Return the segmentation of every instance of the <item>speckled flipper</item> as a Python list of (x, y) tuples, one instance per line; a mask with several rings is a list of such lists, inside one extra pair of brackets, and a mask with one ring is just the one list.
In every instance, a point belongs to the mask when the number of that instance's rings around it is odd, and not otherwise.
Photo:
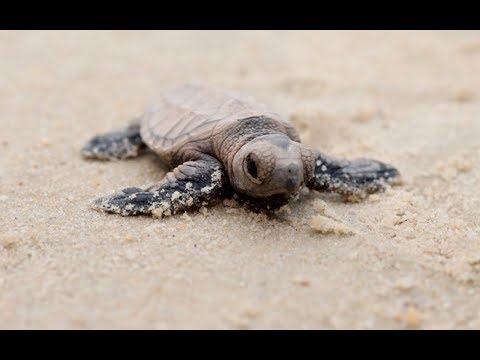
[(308, 182), (307, 186), (312, 189), (319, 191), (323, 191), (336, 192), (349, 199), (356, 200), (364, 198), (369, 194), (385, 190), (385, 184), (395, 184), (400, 182), (400, 175), (397, 169), (390, 165), (371, 159), (360, 159), (350, 160), (334, 158), (315, 152), (315, 161), (314, 177)]
[(127, 188), (112, 196), (97, 199), (93, 205), (94, 209), (123, 215), (152, 214), (157, 217), (166, 216), (187, 210), (193, 207), (197, 208), (210, 203), (219, 198), (224, 189), (225, 179), (223, 167), (219, 161), (213, 158), (207, 160), (189, 161), (182, 164), (166, 175), (161, 183), (150, 187), (144, 190), (139, 188)]
[(82, 148), (82, 155), (87, 158), (102, 160), (124, 159), (138, 156), (139, 150), (145, 146), (140, 135), (140, 129), (139, 120), (134, 120), (129, 127), (95, 136)]

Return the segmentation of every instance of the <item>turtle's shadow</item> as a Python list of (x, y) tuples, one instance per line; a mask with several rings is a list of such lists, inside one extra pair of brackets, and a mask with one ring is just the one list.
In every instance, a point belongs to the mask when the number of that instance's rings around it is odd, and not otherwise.
[[(164, 172), (165, 174), (173, 169), (165, 163), (167, 162), (162, 161), (161, 157), (152, 150), (148, 148), (144, 148), (146, 149), (142, 149), (142, 151), (140, 155), (139, 156), (146, 159), (146, 161), (147, 161), (155, 166), (155, 168), (159, 170)], [(131, 161), (136, 160), (134, 159), (130, 159)]]

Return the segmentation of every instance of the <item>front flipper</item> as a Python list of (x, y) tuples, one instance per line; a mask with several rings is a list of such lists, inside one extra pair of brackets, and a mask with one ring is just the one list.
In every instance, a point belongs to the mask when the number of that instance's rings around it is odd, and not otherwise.
[(82, 149), (82, 154), (85, 158), (103, 160), (123, 159), (135, 157), (139, 154), (139, 150), (144, 146), (140, 133), (140, 126), (138, 118), (132, 122), (128, 127), (118, 130), (108, 132), (94, 137), (88, 141)]
[(390, 165), (371, 159), (358, 159), (352, 160), (338, 159), (321, 154), (317, 152), (315, 155), (315, 164), (314, 175), (307, 185), (310, 189), (321, 191), (335, 192), (350, 200), (359, 200), (364, 198), (369, 194), (385, 190), (385, 184), (398, 184), (401, 180), (400, 174), (397, 169)]
[(214, 159), (185, 162), (166, 175), (160, 184), (152, 186), (144, 190), (139, 188), (127, 188), (112, 196), (97, 199), (93, 204), (94, 209), (123, 215), (152, 214), (157, 217), (166, 216), (187, 210), (193, 207), (197, 208), (210, 203), (219, 198), (224, 191), (225, 177), (222, 164)]

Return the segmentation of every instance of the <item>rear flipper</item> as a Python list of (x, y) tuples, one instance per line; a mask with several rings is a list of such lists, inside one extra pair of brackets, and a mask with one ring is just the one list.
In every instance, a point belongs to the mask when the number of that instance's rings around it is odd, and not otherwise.
[(144, 190), (139, 188), (127, 188), (112, 196), (97, 199), (93, 205), (94, 209), (123, 215), (152, 214), (157, 217), (166, 216), (187, 210), (193, 207), (197, 208), (217, 200), (224, 191), (225, 178), (222, 166), (215, 158), (210, 160), (189, 161), (175, 168), (172, 172), (168, 173), (160, 184), (148, 188)]
[(82, 155), (87, 158), (102, 160), (124, 159), (138, 156), (140, 149), (145, 146), (140, 135), (140, 129), (139, 120), (134, 120), (131, 125), (123, 129), (113, 131), (93, 137), (82, 149)]
[(402, 181), (399, 171), (392, 166), (372, 159), (360, 159), (350, 160), (333, 158), (316, 152), (315, 157), (316, 161), (315, 165), (314, 176), (306, 185), (311, 189), (322, 191), (335, 192), (340, 194), (348, 200), (360, 200), (364, 198), (369, 194), (377, 192), (384, 191), (386, 184), (398, 184)]

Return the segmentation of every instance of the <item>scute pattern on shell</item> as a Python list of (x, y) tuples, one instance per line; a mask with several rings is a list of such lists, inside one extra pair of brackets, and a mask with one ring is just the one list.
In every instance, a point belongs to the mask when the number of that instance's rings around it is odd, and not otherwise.
[(141, 121), (141, 137), (150, 148), (159, 153), (169, 152), (172, 147), (190, 139), (196, 141), (207, 138), (211, 135), (215, 125), (222, 121), (235, 120), (271, 114), (272, 116), (279, 117), (276, 113), (269, 111), (265, 105), (257, 102), (252, 98), (227, 90), (197, 83), (189, 83), (163, 93), (159, 100), (145, 112)]

